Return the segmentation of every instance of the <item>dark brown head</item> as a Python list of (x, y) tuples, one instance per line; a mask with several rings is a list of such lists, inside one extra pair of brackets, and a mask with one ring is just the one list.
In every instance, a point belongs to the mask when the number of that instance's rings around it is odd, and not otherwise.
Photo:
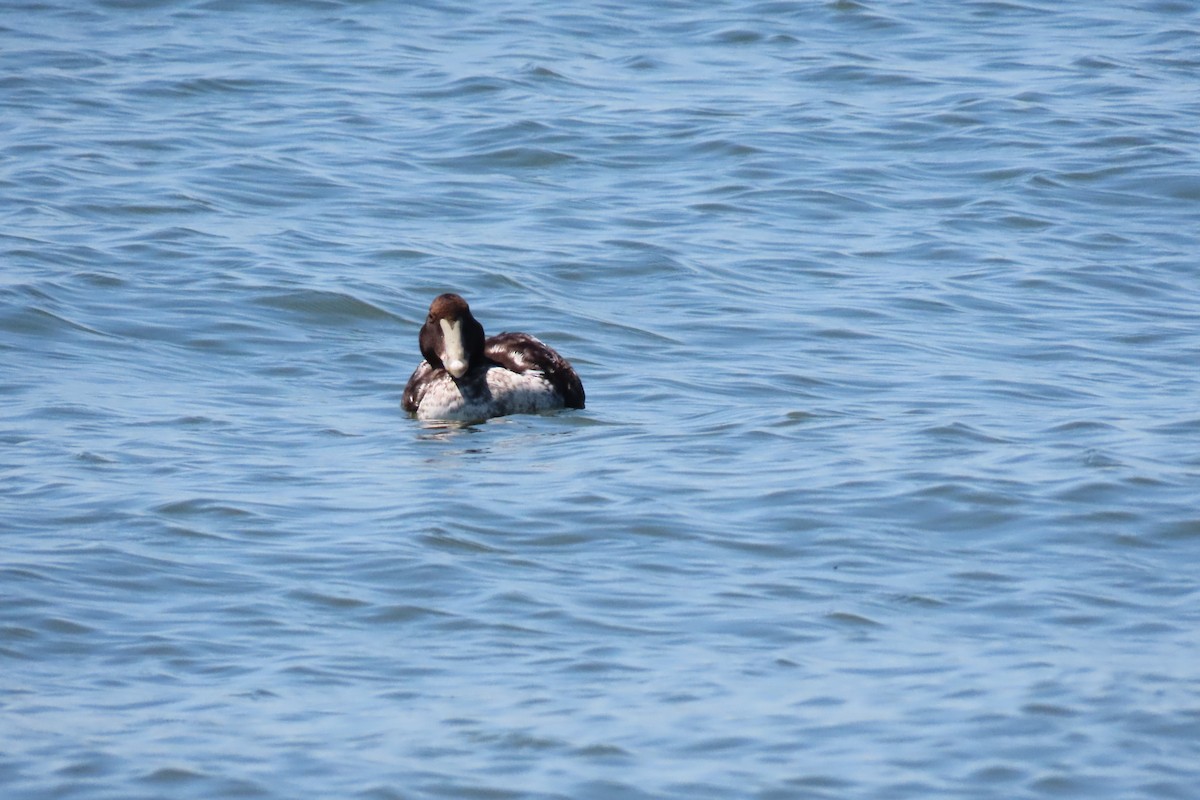
[(483, 357), (485, 335), (481, 324), (473, 317), (466, 301), (457, 294), (447, 293), (439, 296), (432, 302), (428, 315), (419, 335), (421, 353), (433, 368), (444, 368), (453, 378), (460, 378)]

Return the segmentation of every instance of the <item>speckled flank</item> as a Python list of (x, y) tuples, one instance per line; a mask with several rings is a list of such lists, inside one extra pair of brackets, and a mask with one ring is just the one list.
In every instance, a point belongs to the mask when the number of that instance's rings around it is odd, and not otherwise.
[(559, 409), (564, 405), (561, 397), (539, 372), (519, 374), (495, 366), (487, 368), (484, 381), (472, 382), (478, 386), (486, 388), (476, 392), (467, 391), (465, 396), (459, 385), (442, 369), (424, 384), (424, 391), (417, 400), (416, 418), (461, 421), (476, 421), (495, 416), (523, 413), (535, 413)]

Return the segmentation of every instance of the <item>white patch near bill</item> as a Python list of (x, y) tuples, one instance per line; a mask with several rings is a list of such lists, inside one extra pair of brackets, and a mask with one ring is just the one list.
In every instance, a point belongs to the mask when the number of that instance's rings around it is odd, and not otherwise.
[(445, 349), (445, 355), (442, 364), (453, 377), (460, 378), (467, 370), (468, 364), (462, 337), (461, 322), (457, 320), (453, 321), (442, 319), (438, 321), (441, 327)]

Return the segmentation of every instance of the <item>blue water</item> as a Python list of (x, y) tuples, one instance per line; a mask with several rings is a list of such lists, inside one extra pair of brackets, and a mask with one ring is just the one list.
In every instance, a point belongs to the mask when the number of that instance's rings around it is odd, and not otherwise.
[[(974, 2), (454, 3), (51, 0), (5, 4), (0, 24), (0, 787), (3, 798), (1024, 798), (1195, 798), (1200, 777), (1200, 7), (1190, 2)], [(409, 420), (398, 406), (428, 302), (440, 291), (460, 291), (489, 331), (526, 330), (554, 345), (583, 375), (588, 409), (446, 429)]]

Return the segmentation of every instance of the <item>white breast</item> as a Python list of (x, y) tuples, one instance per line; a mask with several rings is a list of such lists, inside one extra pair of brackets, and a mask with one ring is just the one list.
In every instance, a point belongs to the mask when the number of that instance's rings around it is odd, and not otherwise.
[(428, 384), (415, 415), (420, 419), (433, 420), (477, 421), (492, 417), (523, 413), (534, 413), (562, 408), (563, 400), (540, 372), (517, 373), (498, 367), (490, 367), (481, 380), (472, 383), (465, 396), (454, 381), (446, 374)]

